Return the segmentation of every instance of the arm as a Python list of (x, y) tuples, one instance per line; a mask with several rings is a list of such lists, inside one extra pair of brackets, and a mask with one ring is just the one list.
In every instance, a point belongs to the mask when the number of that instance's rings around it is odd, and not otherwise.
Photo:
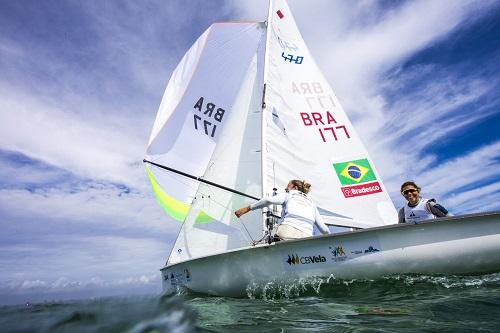
[(284, 194), (280, 194), (270, 197), (266, 197), (261, 199), (255, 203), (252, 204), (248, 206), (243, 207), (235, 211), (235, 214), (238, 218), (252, 210), (253, 210), (269, 206), (269, 205), (274, 204), (283, 205), (283, 204), (286, 200), (287, 196), (286, 193), (282, 193)]
[(446, 208), (437, 203), (435, 199), (429, 199), (426, 206), (427, 210), (431, 213), (437, 217), (451, 216), (451, 215)]
[(404, 210), (404, 207), (402, 207), (398, 212), (398, 223), (403, 223), (407, 222), (405, 220)]
[(322, 234), (330, 234), (330, 230), (329, 229), (323, 221), (322, 217), (319, 212), (317, 208), (316, 207), (315, 218), (315, 223), (318, 228)]
[(287, 194), (286, 193), (282, 193), (271, 197), (266, 197), (250, 205), (250, 209), (253, 210), (260, 208), (263, 208), (273, 204), (282, 205), (283, 205), (286, 200), (287, 196)]

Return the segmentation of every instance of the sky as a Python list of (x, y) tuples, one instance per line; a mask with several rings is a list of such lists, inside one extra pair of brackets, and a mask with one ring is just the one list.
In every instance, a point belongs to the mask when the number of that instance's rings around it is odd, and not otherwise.
[[(142, 161), (159, 104), (170, 75), (184, 53), (212, 22), (231, 20), (266, 20), (267, 1), (172, 0), (152, 1), (0, 0), (0, 304), (139, 293), (157, 293), (161, 291), (160, 269), (165, 262), (181, 224), (167, 217), (156, 202), (149, 185)], [(424, 196), (435, 198), (455, 215), (500, 210), (500, 2), (492, 0), (339, 1), (321, 0), (288, 0), (305, 41), (367, 147), (396, 207), (403, 205), (398, 186), (405, 180), (414, 180), (422, 187)]]

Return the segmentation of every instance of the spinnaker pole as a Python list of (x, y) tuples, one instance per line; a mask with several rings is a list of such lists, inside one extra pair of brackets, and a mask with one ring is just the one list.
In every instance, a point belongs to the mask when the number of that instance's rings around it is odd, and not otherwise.
[(228, 187), (209, 181), (204, 179), (200, 177), (197, 177), (181, 171), (144, 159), (143, 158), (143, 162), (146, 163), (150, 164), (165, 170), (178, 174), (183, 176), (215, 187), (246, 197), (256, 200), (260, 200), (261, 199), (247, 194)]

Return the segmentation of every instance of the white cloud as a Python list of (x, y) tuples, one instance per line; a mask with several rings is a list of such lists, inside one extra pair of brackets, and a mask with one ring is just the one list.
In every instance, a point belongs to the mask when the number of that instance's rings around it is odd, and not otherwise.
[[(415, 53), (447, 36), (462, 24), (470, 24), (474, 18), (478, 17), (498, 5), (493, 1), (484, 1), (480, 3), (473, 1), (439, 1), (422, 0), (405, 2), (389, 10), (371, 2), (364, 2), (357, 6), (349, 6), (341, 5), (337, 8), (329, 3), (321, 12), (330, 14), (327, 20), (321, 21), (322, 27), (304, 25), (311, 35), (309, 39), (314, 46), (313, 53), (327, 74), (340, 96), (347, 96), (355, 102), (359, 95), (366, 95), (366, 90), (371, 90), (379, 74), (408, 58)], [(304, 8), (297, 13), (311, 16), (312, 6), (306, 5), (310, 8)], [(364, 14), (376, 18), (372, 21), (367, 20)], [(330, 31), (342, 31), (340, 34), (331, 35)], [(342, 22), (344, 26), (339, 26), (338, 22)], [(304, 18), (303, 22), (311, 21)]]
[[(498, 168), (498, 159), (500, 156), (500, 141), (487, 145), (465, 155), (429, 169), (421, 171), (419, 178), (426, 191), (430, 193), (441, 193), (444, 195), (449, 195), (467, 186), (473, 186), (480, 183), (500, 176), (500, 168)], [(460, 202), (455, 203), (460, 204)]]
[(164, 213), (150, 193), (144, 194), (132, 191), (128, 193), (117, 187), (98, 183), (86, 183), (60, 188), (56, 187), (38, 190), (10, 189), (0, 190), (0, 208), (18, 216), (46, 220), (56, 220), (63, 221), (67, 225), (74, 225), (83, 230), (93, 225), (102, 225), (127, 230), (133, 230), (147, 232), (158, 232), (165, 233), (169, 224), (173, 225), (169, 228), (174, 233), (179, 224), (173, 221)]
[(19, 282), (11, 282), (8, 284), (6, 290), (4, 286), (3, 292), (9, 292), (13, 293), (30, 291), (47, 292), (58, 292), (65, 291), (84, 290), (88, 288), (96, 288), (100, 289), (124, 287), (129, 287), (129, 288), (145, 286), (151, 286), (154, 291), (161, 281), (160, 280), (160, 272), (156, 274), (135, 276), (130, 276), (126, 278), (114, 280), (104, 280), (97, 276), (95, 276), (87, 280), (71, 280), (64, 276), (62, 276), (51, 282), (37, 279), (35, 280), (26, 280)]
[(500, 206), (500, 182), (478, 187), (471, 190), (461, 192), (457, 194), (452, 194), (447, 196), (446, 201), (451, 207), (456, 207), (456, 213), (472, 212), (477, 211), (482, 211), (499, 210)]
[(168, 245), (161, 240), (135, 237), (67, 235), (63, 237), (56, 234), (52, 236), (40, 235), (41, 239), (35, 244), (13, 244), (0, 246), (2, 253), (2, 264), (9, 267), (0, 278), (0, 289), (8, 288), (13, 290), (34, 288), (59, 289), (111, 286), (116, 287), (127, 285), (149, 285), (157, 282), (160, 274), (159, 270), (164, 263), (168, 254)]
[(138, 166), (141, 162), (141, 155), (144, 150), (146, 140), (142, 141), (117, 127), (106, 126), (99, 121), (99, 117), (88, 118), (85, 113), (68, 112), (59, 108), (54, 101), (44, 102), (31, 97), (27, 94), (14, 91), (2, 84), (0, 96), (0, 140), (2, 148), (21, 152), (26, 155), (72, 172), (82, 177), (96, 179), (101, 179), (141, 186), (142, 182), (138, 181), (140, 173)]
[(38, 280), (28, 281), (30, 280), (24, 280), (19, 287), (19, 289), (30, 289), (28, 290), (37, 289), (41, 289), (46, 287), (47, 285), (48, 284), (44, 281)]
[(42, 184), (59, 181), (62, 176), (61, 170), (56, 169), (45, 166), (40, 167), (40, 165), (26, 164), (21, 165), (17, 163), (12, 163), (8, 160), (8, 156), (4, 159), (0, 158), (0, 179), (5, 187), (12, 186), (18, 186), (24, 184)]

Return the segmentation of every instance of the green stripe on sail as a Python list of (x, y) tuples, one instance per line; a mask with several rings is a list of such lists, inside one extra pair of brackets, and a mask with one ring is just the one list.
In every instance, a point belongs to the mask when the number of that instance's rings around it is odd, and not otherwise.
[[(160, 205), (165, 211), (169, 215), (173, 218), (181, 222), (185, 220), (190, 208), (190, 205), (181, 201), (175, 199), (170, 196), (163, 191), (158, 183), (154, 177), (148, 165), (146, 165), (146, 171), (150, 182), (157, 200)], [(200, 224), (209, 223), (215, 220), (204, 212), (202, 210), (197, 217), (195, 223)]]

